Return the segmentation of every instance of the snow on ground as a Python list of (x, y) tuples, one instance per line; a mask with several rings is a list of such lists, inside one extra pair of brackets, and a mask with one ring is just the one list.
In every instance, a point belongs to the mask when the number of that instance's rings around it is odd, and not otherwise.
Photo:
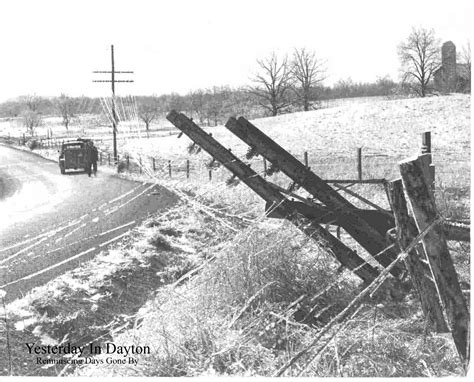
[[(356, 147), (363, 147), (365, 155), (382, 154), (392, 157), (405, 157), (418, 152), (420, 144), (420, 133), (431, 130), (434, 154), (441, 153), (457, 160), (469, 160), (470, 150), (470, 95), (457, 95), (397, 100), (376, 100), (372, 102), (347, 104), (343, 106), (307, 112), (301, 112), (254, 120), (254, 124), (278, 143), (291, 152), (301, 154), (306, 150), (315, 157), (353, 156)], [(179, 139), (175, 136), (128, 141), (124, 146), (125, 150), (168, 159), (187, 156), (186, 148), (192, 142), (185, 137)], [(204, 128), (226, 147), (232, 147), (233, 152), (243, 152), (247, 147), (223, 126)]]
[(69, 179), (62, 178), (58, 183), (58, 191), (53, 196), (43, 182), (35, 181), (31, 181), (23, 183), (21, 188), (13, 195), (9, 198), (0, 201), (0, 209), (2, 212), (2, 219), (0, 219), (0, 230), (16, 223), (27, 220), (36, 215), (52, 211), (55, 206), (68, 196), (70, 188)]
[[(0, 163), (8, 163), (3, 169), (3, 173), (7, 175), (3, 180), (8, 183), (10, 177), (19, 183), (19, 187), (14, 194), (4, 199), (0, 199), (0, 209), (1, 213), (0, 226), (0, 230), (10, 225), (27, 220), (38, 214), (44, 213), (52, 210), (56, 205), (69, 196), (71, 188), (72, 179), (57, 174), (51, 174), (45, 171), (38, 173), (32, 173), (28, 165), (20, 162), (16, 163), (7, 162), (7, 159), (3, 157), (8, 154), (2, 150), (0, 145)], [(54, 185), (54, 194), (51, 191), (50, 185)]]

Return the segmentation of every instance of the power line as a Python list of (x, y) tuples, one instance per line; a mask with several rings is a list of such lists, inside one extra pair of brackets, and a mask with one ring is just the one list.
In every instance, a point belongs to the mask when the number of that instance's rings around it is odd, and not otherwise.
[(115, 74), (134, 74), (133, 71), (115, 71), (114, 51), (114, 47), (115, 46), (111, 45), (111, 71), (94, 71), (91, 73), (98, 74), (111, 74), (111, 80), (94, 80), (91, 82), (99, 82), (101, 83), (106, 82), (111, 83), (112, 95), (112, 114), (113, 136), (113, 151), (114, 163), (117, 164), (118, 162), (117, 147), (117, 137), (116, 139), (118, 120), (115, 105), (115, 83), (128, 83), (135, 82), (132, 80), (119, 80), (115, 79)]

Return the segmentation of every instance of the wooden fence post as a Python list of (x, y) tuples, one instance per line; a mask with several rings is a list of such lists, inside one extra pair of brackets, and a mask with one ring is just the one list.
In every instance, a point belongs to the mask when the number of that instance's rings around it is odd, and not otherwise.
[(153, 172), (157, 171), (156, 170), (156, 167), (155, 158), (154, 157), (152, 158)]
[[(412, 283), (418, 294), (423, 312), (429, 323), (433, 327), (436, 332), (447, 332), (448, 328), (444, 318), (437, 291), (425, 253), (421, 245), (417, 245), (408, 255), (405, 261)], [(387, 183), (387, 192), (390, 204), (392, 208), (396, 224), (398, 244), (402, 252), (409, 246), (419, 233), (413, 219), (409, 216), (401, 179)]]
[(190, 173), (190, 163), (188, 158), (186, 161), (186, 178), (189, 179)]
[(304, 162), (306, 167), (308, 168), (309, 167), (308, 154), (306, 150), (304, 153)]
[(425, 160), (427, 165), (425, 168), (426, 173), (425, 176), (432, 192), (436, 191), (435, 190), (435, 167), (432, 163), (432, 149), (431, 136), (431, 132), (426, 132), (422, 133), (422, 142), (421, 153)]
[(211, 167), (208, 171), (209, 181), (212, 181), (212, 169)]
[(427, 131), (429, 132), (426, 132), (422, 133), (422, 145), (421, 152), (424, 153), (431, 153), (431, 132)]
[(168, 163), (168, 169), (170, 179), (172, 177), (172, 173), (171, 160), (169, 160)]
[(129, 155), (127, 155), (126, 160), (126, 166), (128, 172), (130, 165), (130, 160)]
[(422, 241), (439, 294), (444, 307), (455, 345), (464, 365), (467, 365), (470, 345), (469, 340), (469, 313), (448, 248), (445, 237), (432, 192), (430, 192), (428, 183), (425, 175), (428, 171), (426, 162), (419, 158), (401, 162), (399, 165), (404, 187), (408, 197), (418, 230), (421, 232), (434, 224), (432, 228), (427, 232)]
[(361, 180), (362, 180), (362, 148), (357, 148), (357, 165), (358, 179)]

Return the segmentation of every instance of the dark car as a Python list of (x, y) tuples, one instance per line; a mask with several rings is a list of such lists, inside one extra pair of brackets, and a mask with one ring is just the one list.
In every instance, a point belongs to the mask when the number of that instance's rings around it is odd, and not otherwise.
[(79, 139), (75, 141), (64, 142), (61, 147), (59, 158), (59, 165), (61, 174), (65, 174), (67, 169), (82, 170), (86, 170), (86, 145), (89, 140), (83, 139)]

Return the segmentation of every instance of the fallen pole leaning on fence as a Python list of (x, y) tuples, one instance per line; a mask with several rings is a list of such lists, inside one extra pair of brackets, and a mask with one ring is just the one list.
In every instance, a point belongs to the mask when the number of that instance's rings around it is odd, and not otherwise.
[[(365, 220), (354, 212), (357, 208), (333, 189), (322, 179), (312, 172), (303, 164), (244, 118), (240, 117), (239, 119), (230, 118), (225, 126), (233, 133), (294, 181), (327, 206), (340, 214), (343, 228), (363, 247), (373, 256), (383, 250), (387, 244), (385, 238), (376, 228), (377, 224)], [(389, 265), (396, 257), (395, 251), (388, 251), (376, 259), (384, 267)], [(396, 277), (402, 277), (404, 268), (398, 264), (390, 272)]]
[(366, 282), (371, 282), (379, 273), (376, 269), (362, 259), (351, 249), (318, 224), (312, 223), (298, 215), (291, 207), (288, 200), (265, 180), (246, 164), (241, 161), (233, 154), (183, 114), (180, 114), (173, 110), (167, 115), (167, 119), (182, 131), (198, 145), (208, 152), (211, 156), (229, 170), (258, 195), (264, 200), (282, 211), (288, 220), (301, 230), (308, 236), (318, 241), (319, 245), (322, 241), (325, 245), (334, 255), (338, 261), (357, 275)]

